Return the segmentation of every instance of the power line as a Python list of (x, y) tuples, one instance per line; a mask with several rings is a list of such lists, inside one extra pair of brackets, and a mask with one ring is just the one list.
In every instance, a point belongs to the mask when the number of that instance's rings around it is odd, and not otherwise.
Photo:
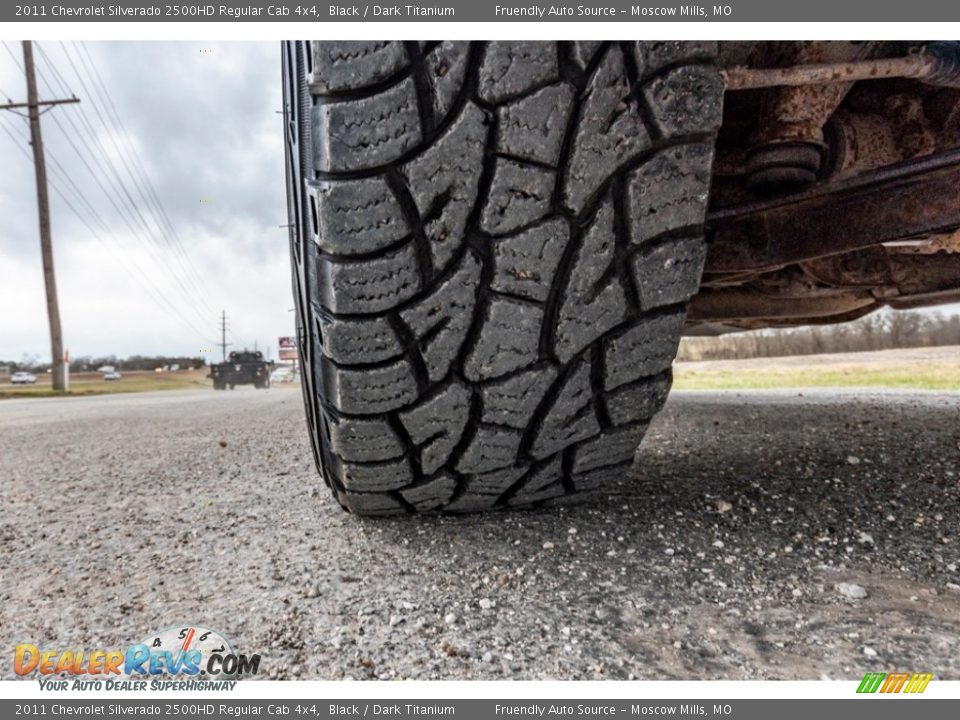
[(2, 43), (6, 51), (13, 61), (17, 67), (21, 72), (25, 72), (25, 69), (23, 65), (7, 44), (7, 43), (4, 39)]
[[(87, 169), (118, 215), (124, 222), (129, 230), (135, 237), (139, 235), (138, 231), (135, 227), (128, 210), (119, 206), (115, 198), (119, 197), (114, 186), (110, 189), (105, 187), (99, 176), (70, 134), (57, 118), (53, 118), (55, 123), (82, 163)], [(99, 153), (95, 153), (88, 147), (84, 147), (94, 164), (103, 176), (104, 180), (112, 185), (116, 181), (104, 166)], [(76, 137), (82, 137), (83, 133), (70, 116), (66, 117)], [(96, 142), (95, 131), (86, 119), (85, 115), (81, 115), (81, 120), (86, 123), (86, 128), (90, 134), (94, 143)], [(52, 87), (41, 70), (39, 73), (42, 80), (48, 88)], [(61, 89), (66, 88), (66, 84), (62, 82), (57, 82)], [(43, 57), (44, 55), (42, 48), (37, 47)], [(124, 199), (119, 198), (121, 205)]]
[[(147, 282), (144, 287), (151, 295), (153, 300), (170, 313), (173, 318), (185, 325), (200, 338), (206, 342), (205, 334), (194, 326), (191, 321), (182, 314), (159, 289), (152, 289)], [(85, 216), (73, 205), (59, 186), (51, 180), (50, 185), (66, 206), (78, 219), (98, 242), (103, 245), (105, 249), (110, 250), (106, 242), (97, 230), (93, 227)], [(30, 158), (30, 153), (20, 143), (25, 142), (24, 138), (17, 138), (6, 125), (0, 125), (1, 129), (6, 133), (25, 157)], [(122, 254), (118, 255), (111, 252), (110, 255), (122, 266), (125, 262)], [(145, 281), (148, 276), (134, 260), (134, 266)], [(84, 195), (74, 184), (76, 191), (86, 204), (91, 205)], [(48, 152), (51, 160), (57, 167), (62, 167), (58, 161)], [(112, 233), (109, 227), (101, 219), (100, 223), (106, 229)], [(130, 267), (124, 267), (124, 271), (129, 271)]]
[[(185, 270), (190, 274), (203, 286), (204, 280), (191, 261), (175, 228), (163, 204), (149, 175), (146, 171), (141, 158), (135, 147), (130, 147), (129, 153), (138, 175), (146, 191), (146, 196), (156, 210), (160, 219), (171, 237), (180, 257), (186, 264)], [(81, 53), (77, 52), (82, 64), (92, 70), (94, 85), (98, 85), (106, 100), (105, 107), (121, 134), (125, 137), (129, 136), (121, 116), (85, 42), (78, 45), (75, 41), (74, 46), (82, 49), (86, 59), (86, 63)], [(205, 296), (200, 299), (205, 302)], [(208, 304), (207, 309), (212, 312)]]
[[(138, 225), (146, 231), (154, 247), (161, 247), (154, 235), (152, 230), (127, 189), (120, 174), (107, 155), (94, 152), (88, 146), (84, 148), (111, 188), (107, 189), (84, 155), (74, 138), (83, 139), (85, 134), (68, 114), (67, 119), (73, 131), (72, 135), (57, 121), (57, 125), (72, 148), (106, 196), (117, 213), (134, 237), (139, 237), (140, 233), (133, 225)], [(155, 263), (166, 268), (165, 274), (171, 277), (184, 294), (183, 299), (189, 299), (191, 294), (178, 273), (168, 266), (169, 257), (163, 256), (158, 257), (147, 244), (149, 254)], [(83, 108), (78, 115), (92, 147), (98, 144), (97, 133)], [(45, 60), (57, 83), (63, 89), (69, 89), (68, 83), (41, 47), (37, 49)], [(188, 302), (191, 311), (205, 324), (206, 320), (193, 302)], [(84, 90), (89, 93), (89, 89), (74, 65), (75, 71)], [(103, 123), (103, 117), (95, 103), (91, 104)], [(116, 142), (110, 134), (110, 128), (105, 126), (109, 138), (116, 148)], [(41, 70), (41, 78), (49, 87), (50, 85)], [(201, 297), (194, 289), (194, 297)]]
[[(146, 198), (144, 191), (131, 167), (126, 154), (117, 139), (118, 134), (104, 116), (106, 104), (94, 81), (93, 76), (84, 64), (80, 51), (76, 50), (77, 60), (83, 68), (83, 76), (65, 43), (61, 42), (63, 53), (77, 77), (84, 92), (92, 99), (95, 93), (90, 90), (92, 86), (100, 102), (104, 107), (104, 112), (100, 112), (100, 105), (94, 102), (90, 104), (104, 128), (107, 136), (128, 175), (133, 181), (134, 190), (140, 195), (145, 210), (153, 216), (154, 225), (160, 232), (158, 238), (125, 185), (121, 186), (124, 194), (129, 201), (141, 223), (153, 241), (159, 245), (165, 243), (172, 250), (173, 256), (182, 269), (182, 263), (177, 254), (176, 246), (167, 236)], [(179, 274), (175, 272), (174, 277), (178, 284), (185, 293), (194, 295), (194, 299), (206, 305), (206, 301), (194, 282), (190, 281), (184, 276), (182, 281)], [(90, 81), (90, 87), (84, 79), (84, 74)]]
[[(140, 236), (134, 224), (144, 228), (154, 246), (161, 247), (153, 228), (130, 193), (108, 154), (95, 153), (91, 148), (99, 145), (98, 134), (82, 106), (77, 116), (84, 128), (78, 127), (71, 114), (64, 116), (73, 131), (69, 133), (56, 115), (50, 116), (63, 136), (134, 237)], [(95, 103), (90, 102), (110, 142), (132, 180), (145, 206), (168, 245), (176, 250), (177, 264), (185, 269), (180, 257), (189, 262), (178, 235), (171, 241), (176, 230), (136, 151), (130, 151), (114, 137), (116, 132)], [(52, 170), (76, 201), (72, 203), (62, 188), (54, 182), (50, 183), (55, 192), (98, 242), (107, 247), (104, 238), (94, 225), (98, 226), (122, 248), (113, 226), (107, 222), (60, 162), (51, 155)], [(107, 113), (125, 136), (126, 130), (88, 49), (84, 47), (87, 63), (77, 48), (76, 54)], [(152, 288), (148, 281), (143, 287), (160, 306), (202, 338), (205, 334), (190, 321), (160, 288)], [(67, 81), (43, 49), (37, 45), (37, 50), (59, 86), (67, 93), (73, 95)], [(90, 89), (68, 50), (63, 45), (63, 52), (85, 92), (90, 94)], [(180, 299), (186, 299), (189, 292), (177, 272), (168, 272), (185, 294)], [(51, 94), (54, 88), (40, 68), (35, 68)], [(25, 70), (4, 41), (5, 50), (20, 70)], [(137, 270), (145, 279), (151, 276), (131, 257)], [(206, 298), (193, 287), (193, 293), (206, 305)], [(3, 131), (16, 143), (16, 139), (5, 126)], [(125, 254), (121, 253), (114, 259), (123, 264)], [(191, 310), (203, 319), (195, 305), (190, 304)], [(159, 264), (166, 265), (170, 256), (165, 256)], [(137, 171), (132, 170), (128, 158), (135, 164)], [(86, 134), (89, 144), (82, 143)], [(20, 151), (30, 155), (18, 145)], [(86, 158), (87, 152), (93, 164)]]
[[(123, 208), (123, 199), (110, 190), (106, 188), (98, 175), (91, 166), (77, 144), (55, 116), (54, 121), (82, 163), (90, 173), (94, 180), (134, 237), (138, 237), (139, 233), (132, 222), (128, 211)], [(92, 151), (88, 147), (84, 147), (106, 181), (112, 185), (118, 177), (115, 170), (113, 179), (99, 158), (99, 154)], [(199, 332), (194, 324), (184, 317), (178, 308), (173, 308), (182, 322), (186, 322), (194, 332)], [(83, 133), (68, 114), (67, 119), (77, 137), (82, 137)], [(81, 120), (85, 122), (88, 131), (95, 141), (95, 132), (84, 114), (80, 113)], [(116, 239), (116, 234), (112, 227), (104, 221), (103, 225), (105, 230)], [(148, 252), (153, 260), (157, 263), (157, 257), (147, 244)], [(163, 294), (163, 299), (168, 306), (174, 307), (172, 302)], [(40, 76), (47, 86), (51, 87), (44, 77), (41, 70)], [(59, 84), (61, 88), (67, 88), (61, 77)], [(150, 276), (140, 268), (141, 272), (145, 277)], [(38, 48), (43, 56), (42, 48)], [(116, 203), (119, 198), (120, 204)], [(163, 265), (161, 261), (157, 264)], [(157, 290), (162, 294), (162, 290)]]

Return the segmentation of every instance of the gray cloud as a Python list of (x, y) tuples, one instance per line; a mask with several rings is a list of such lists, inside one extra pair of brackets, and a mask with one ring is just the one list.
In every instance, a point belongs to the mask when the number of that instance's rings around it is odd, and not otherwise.
[[(60, 94), (55, 69), (82, 102), (80, 106), (60, 106), (44, 117), (43, 127), (52, 181), (96, 228), (88, 212), (62, 175), (70, 176), (110, 228), (98, 241), (54, 191), (52, 198), (55, 252), (66, 343), (73, 354), (195, 353), (210, 346), (216, 337), (217, 313), (224, 307), (232, 319), (234, 343), (273, 346), (278, 335), (291, 333), (293, 323), (286, 232), (278, 227), (287, 221), (284, 193), (279, 47), (277, 43), (213, 43), (135, 42), (86, 43), (86, 48), (117, 109), (126, 135), (110, 134), (108, 105), (98, 94), (81, 45), (46, 41), (38, 54), (41, 95)], [(16, 144), (0, 131), (0, 155), (4, 169), (0, 176), (0, 358), (18, 359), (22, 353), (49, 354), (41, 272), (32, 162), (20, 152), (26, 147), (27, 123), (14, 115), (0, 121), (21, 140)], [(132, 232), (78, 156), (77, 148), (108, 188), (89, 152), (118, 169), (132, 198), (151, 226), (154, 220), (129, 176), (116, 146), (135, 149), (185, 249), (191, 269), (154, 233), (160, 245), (148, 239), (121, 193), (113, 199), (129, 216), (136, 232)], [(6, 51), (0, 52), (0, 90), (17, 99), (25, 96), (24, 76)], [(7, 41), (7, 46), (19, 61), (21, 45)], [(94, 126), (95, 139), (85, 130), (82, 115)]]
[[(293, 329), (287, 243), (284, 190), (279, 43), (215, 42), (114, 42), (85, 44), (119, 112), (127, 135), (112, 140), (99, 116), (108, 113), (80, 59), (87, 57), (77, 43), (42, 42), (38, 54), (42, 95), (59, 94), (57, 71), (82, 105), (56, 107), (44, 117), (43, 125), (53, 181), (81, 209), (55, 165), (59, 163), (113, 230), (98, 241), (55, 192), (52, 197), (55, 252), (66, 343), (73, 354), (195, 353), (213, 346), (221, 307), (232, 317), (233, 343), (269, 347)], [(0, 125), (21, 138), (15, 143), (0, 131), (0, 359), (18, 359), (24, 352), (48, 357), (49, 351), (37, 229), (36, 202), (32, 162), (26, 156), (27, 123), (15, 115), (0, 112)], [(193, 269), (188, 275), (167, 247), (159, 248), (138, 228), (132, 233), (77, 155), (76, 146), (94, 167), (88, 149), (105, 163), (109, 157), (123, 175), (127, 174), (112, 142), (135, 148), (184, 246)], [(18, 67), (20, 44), (6, 41), (14, 56), (0, 50), (0, 91), (17, 99), (25, 98), (24, 76)], [(195, 283), (203, 299), (185, 298), (181, 285)], [(80, 118), (87, 118), (98, 135), (90, 139)], [(127, 188), (140, 206), (140, 196), (128, 180)], [(939, 309), (946, 312), (960, 312), (960, 304)], [(177, 308), (172, 312), (162, 297)]]

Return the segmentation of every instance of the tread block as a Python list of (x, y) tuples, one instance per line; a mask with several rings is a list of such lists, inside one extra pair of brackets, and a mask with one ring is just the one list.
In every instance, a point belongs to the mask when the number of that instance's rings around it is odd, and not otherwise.
[(371, 168), (395, 161), (422, 140), (416, 90), (412, 78), (408, 78), (397, 85), (379, 94), (361, 99), (332, 103), (318, 103), (313, 106), (313, 132), (316, 169), (325, 172), (340, 172)]
[(520, 479), (527, 471), (529, 466), (520, 464), (480, 474), (471, 476), (466, 481), (467, 492), (474, 494), (491, 495), (498, 497), (502, 495)]
[(643, 248), (632, 257), (630, 262), (641, 310), (648, 310), (663, 306), (687, 301), (699, 288), (701, 276), (706, 256), (706, 245), (701, 237), (682, 239), (661, 244), (652, 248)]
[(607, 466), (591, 470), (578, 474), (574, 474), (572, 480), (577, 492), (594, 492), (602, 488), (610, 489), (619, 481), (623, 480), (631, 468), (632, 461), (623, 464)]
[(411, 242), (388, 254), (364, 260), (344, 261), (321, 256), (318, 260), (319, 293), (322, 305), (334, 313), (374, 313), (390, 309), (415, 295), (421, 288), (421, 278), (414, 244)]
[(554, 454), (571, 444), (597, 435), (601, 431), (592, 404), (592, 392), (590, 378), (590, 363), (582, 359), (577, 364), (558, 393), (544, 419), (535, 438), (531, 452), (534, 457), (541, 459)]
[(456, 489), (456, 479), (446, 474), (442, 474), (424, 483), (406, 488), (400, 491), (401, 496), (418, 510), (422, 512), (439, 508), (449, 502)]
[(497, 495), (480, 494), (467, 491), (461, 495), (444, 507), (444, 511), (456, 513), (470, 513), (487, 511), (494, 507), (498, 499)]
[(713, 151), (712, 146), (696, 143), (669, 148), (657, 154), (642, 166), (631, 173), (628, 184), (631, 236), (632, 243), (641, 244), (662, 233), (686, 227), (699, 226), (704, 222), (709, 192), (709, 185)]
[(492, 379), (535, 363), (538, 359), (540, 331), (543, 318), (543, 310), (539, 306), (498, 297), (492, 297), (485, 311), (477, 342), (465, 360), (463, 371), (467, 380), (476, 381)]
[(667, 371), (656, 376), (642, 379), (634, 383), (624, 385), (612, 392), (605, 394), (605, 404), (609, 417), (614, 424), (619, 425), (652, 418), (661, 408), (665, 402), (672, 382), (671, 372)]
[(574, 88), (566, 83), (560, 83), (542, 89), (528, 96), (499, 108), (498, 152), (553, 166), (558, 164), (561, 147), (574, 94)]
[(594, 439), (582, 443), (577, 446), (574, 452), (573, 472), (577, 474), (600, 467), (623, 463), (632, 463), (636, 451), (645, 429), (645, 425), (635, 425), (610, 430)]
[(718, 130), (722, 120), (722, 101), (724, 85), (717, 68), (709, 66), (694, 65), (675, 68), (664, 75), (656, 77), (644, 91), (651, 114), (661, 136), (666, 138)]
[(316, 213), (317, 223), (316, 243), (327, 253), (351, 255), (376, 251), (400, 240), (412, 232), (395, 197), (383, 178), (375, 177), (360, 180), (308, 183), (308, 189), (313, 206), (310, 211)]
[(340, 367), (325, 358), (320, 361), (320, 372), (324, 399), (341, 412), (362, 415), (378, 414), (408, 405), (418, 398), (418, 387), (408, 359), (404, 357), (384, 366), (357, 369)]
[(546, 222), (515, 235), (494, 241), (493, 248), (494, 273), (491, 286), (495, 290), (525, 297), (542, 302), (547, 299), (551, 284), (570, 234), (569, 223), (564, 219), (557, 218)]
[(562, 294), (555, 336), (555, 351), (559, 360), (565, 363), (583, 348), (624, 320), (627, 308), (625, 294), (617, 275), (609, 273), (615, 257), (614, 211), (612, 203), (608, 199), (601, 207), (593, 223), (587, 231), (573, 259), (573, 266)]
[(468, 103), (458, 118), (434, 144), (415, 160), (405, 166), (402, 170), (423, 221), (423, 231), (429, 242), (435, 270), (441, 270), (463, 245), (466, 222), (475, 204), (488, 132), (488, 122), (484, 112), (474, 105)]
[(404, 456), (405, 448), (387, 422), (382, 419), (344, 418), (332, 418), (329, 423), (331, 449), (343, 460), (365, 462), (389, 460)]
[(376, 515), (381, 516), (406, 514), (406, 509), (400, 501), (390, 495), (382, 493), (370, 493), (338, 492), (337, 497), (338, 501), (346, 508), (357, 515)]
[[(496, 426), (480, 425), (457, 464), (456, 469), (461, 474), (477, 475), (512, 466), (516, 461), (521, 438), (520, 433), (514, 430)], [(483, 485), (489, 485), (489, 481)]]
[(637, 102), (631, 94), (630, 84), (625, 73), (621, 48), (615, 45), (610, 47), (590, 81), (586, 91), (574, 139), (564, 184), (565, 204), (577, 213), (584, 208), (589, 197), (616, 168), (652, 145)]
[(538, 167), (526, 166), (512, 160), (497, 158), (492, 184), (482, 213), (480, 223), (483, 230), (493, 235), (504, 234), (543, 218), (550, 210), (550, 203), (555, 181), (555, 173)]
[(642, 319), (623, 333), (604, 342), (604, 363), (605, 371), (603, 386), (605, 390), (611, 390), (639, 378), (658, 374), (670, 367), (675, 356), (684, 320), (684, 312), (673, 312), (661, 316)]
[(403, 457), (385, 462), (369, 463), (358, 463), (335, 460), (332, 465), (332, 469), (345, 489), (352, 492), (368, 493), (392, 491), (410, 484), (414, 479), (413, 471), (408, 457)]
[(634, 46), (634, 53), (638, 71), (641, 76), (647, 76), (657, 72), (663, 68), (683, 61), (698, 60), (706, 60), (716, 57), (718, 52), (718, 45), (716, 41), (637, 41)]
[(469, 59), (470, 43), (465, 41), (444, 41), (424, 56), (425, 71), (433, 90), (433, 104), (436, 117), (442, 119), (450, 112), (463, 86)]
[(602, 45), (602, 41), (573, 41), (571, 54), (574, 61), (581, 69), (586, 69), (592, 59)]
[(485, 102), (496, 103), (524, 94), (535, 87), (545, 84), (559, 77), (557, 46), (554, 42), (518, 41), (496, 41), (488, 43), (480, 70), (478, 94)]
[(346, 319), (318, 316), (320, 343), (325, 355), (338, 363), (348, 364), (367, 363), (374, 363), (398, 356), (403, 353), (404, 349), (387, 319), (383, 317), (364, 319)]
[(470, 391), (462, 385), (451, 384), (432, 397), (405, 411), (400, 413), (400, 420), (414, 442), (420, 448), (421, 464), (424, 474), (431, 475), (442, 467), (459, 441), (467, 422), (471, 396)]
[(465, 491), (460, 497), (444, 509), (456, 512), (472, 512), (492, 508), (509, 488), (526, 473), (528, 468), (524, 465), (517, 465), (478, 475), (469, 476), (465, 480)]
[(535, 502), (559, 495), (564, 494), (562, 463), (559, 453), (530, 471), (517, 492), (507, 503), (511, 505), (520, 505)]
[(486, 423), (504, 425), (520, 429), (525, 429), (537, 407), (556, 378), (557, 370), (551, 366), (532, 368), (507, 379), (483, 384), (481, 389), (483, 412), (481, 420)]
[(567, 490), (562, 480), (558, 480), (534, 492), (526, 493), (520, 496), (514, 496), (507, 502), (511, 506), (520, 506), (527, 505), (564, 496)]
[(378, 41), (322, 41), (313, 43), (313, 66), (311, 78), (311, 91), (315, 94), (321, 94), (362, 88), (389, 78), (410, 64), (402, 42)]
[(422, 300), (400, 313), (402, 319), (415, 335), (431, 381), (435, 382), (445, 377), (454, 361), (458, 356), (472, 322), (477, 293), (480, 283), (480, 264), (473, 254), (468, 252), (464, 256), (462, 263), (453, 275)]

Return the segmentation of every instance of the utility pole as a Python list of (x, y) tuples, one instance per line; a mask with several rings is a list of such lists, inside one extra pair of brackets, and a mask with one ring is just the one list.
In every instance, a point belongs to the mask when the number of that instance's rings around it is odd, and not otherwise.
[(42, 261), (51, 345), (53, 390), (66, 391), (66, 383), (62, 330), (58, 304), (53, 255), (47, 179), (40, 121), (40, 107), (79, 102), (77, 98), (43, 101), (38, 100), (35, 66), (31, 41), (23, 41), (24, 68), (27, 84), (27, 102), (0, 105), (1, 110), (10, 110), (26, 107), (28, 115), (35, 168)]
[(226, 348), (231, 344), (226, 342), (227, 320), (226, 314), (224, 309), (221, 316), (221, 343), (219, 344), (222, 350), (222, 361), (226, 361)]

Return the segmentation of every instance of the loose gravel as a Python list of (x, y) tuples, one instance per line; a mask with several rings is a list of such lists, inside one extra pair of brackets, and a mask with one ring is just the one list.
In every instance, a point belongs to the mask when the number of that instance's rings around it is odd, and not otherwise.
[(860, 678), (866, 671), (931, 671), (941, 678), (960, 679), (960, 395), (856, 392), (675, 393), (651, 427), (630, 478), (584, 504), (461, 517), (433, 516), (364, 521), (341, 511), (313, 471), (298, 391), (276, 387), (270, 391), (180, 392), (0, 403), (0, 676), (12, 677), (12, 647), (21, 641), (67, 648), (124, 647), (154, 630), (184, 623), (218, 628), (243, 652), (262, 654), (262, 677), (313, 679), (397, 679)]

